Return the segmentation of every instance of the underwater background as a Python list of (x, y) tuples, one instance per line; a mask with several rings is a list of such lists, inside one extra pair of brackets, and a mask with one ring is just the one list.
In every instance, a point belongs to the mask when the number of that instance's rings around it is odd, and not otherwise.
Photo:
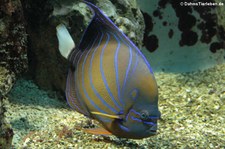
[(42, 0), (38, 1), (26, 0), (0, 1), (0, 51), (1, 55), (0, 70), (0, 89), (1, 93), (0, 110), (0, 148), (37, 148), (76, 148), (80, 147), (87, 148), (225, 148), (225, 39), (225, 0), (209, 0), (203, 4), (188, 0), (181, 3), (176, 1), (162, 0), (89, 0), (98, 6), (141, 50), (149, 61), (152, 68), (158, 85), (159, 95), (159, 109), (162, 115), (159, 121), (157, 135), (139, 140), (123, 139), (112, 136), (100, 136), (84, 133), (80, 128), (92, 128), (97, 127), (98, 123), (72, 110), (66, 102), (64, 93), (68, 66), (68, 62), (59, 54), (55, 28), (61, 22), (68, 25), (75, 43), (79, 43), (83, 32), (90, 21), (92, 14), (85, 4), (77, 0)]

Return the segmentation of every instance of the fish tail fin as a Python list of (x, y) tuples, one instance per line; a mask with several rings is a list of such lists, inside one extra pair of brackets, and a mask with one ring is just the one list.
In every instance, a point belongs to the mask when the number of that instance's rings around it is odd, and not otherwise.
[(61, 54), (61, 55), (67, 59), (68, 59), (68, 57), (71, 52), (75, 47), (75, 44), (65, 25), (61, 24), (59, 24), (56, 28), (58, 41), (59, 43), (59, 50)]

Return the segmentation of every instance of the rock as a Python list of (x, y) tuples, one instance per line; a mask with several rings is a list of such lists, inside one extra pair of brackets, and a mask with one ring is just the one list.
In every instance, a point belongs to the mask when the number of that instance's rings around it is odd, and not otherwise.
[(225, 2), (223, 2), (219, 0), (215, 0), (215, 2), (216, 2), (222, 6), (220, 6), (216, 7), (217, 11), (218, 20), (218, 24), (224, 27), (225, 29), (225, 16), (224, 15), (225, 11), (225, 7), (223, 6), (225, 6)]
[(0, 66), (0, 94), (3, 96), (5, 96), (11, 89), (15, 81), (15, 74), (10, 72), (10, 71), (5, 68)]
[[(68, 65), (67, 61), (61, 56), (58, 50), (58, 44), (56, 36), (56, 26), (61, 23), (65, 24), (69, 30), (76, 44), (78, 45), (84, 31), (89, 23), (92, 16), (91, 10), (83, 3), (77, 0), (58, 1), (42, 0), (38, 1), (24, 0), (23, 5), (26, 18), (28, 24), (29, 44), (29, 58), (30, 62), (29, 65), (29, 69), (35, 81), (41, 88), (45, 89), (56, 90), (60, 91), (64, 94)], [(138, 46), (141, 46), (143, 35), (144, 24), (144, 20), (140, 11), (136, 6), (135, 0), (130, 1), (112, 0), (93, 0), (92, 3), (95, 4), (103, 10), (105, 14), (109, 16)]]
[(16, 77), (18, 76), (27, 70), (27, 62), (28, 64), (27, 57), (27, 35), (26, 33), (24, 20), (22, 7), (20, 1), (18, 0), (10, 1), (12, 0), (7, 0), (3, 1), (0, 1), (0, 66), (6, 68), (9, 72), (10, 73)]
[(3, 103), (3, 99), (8, 101), (7, 94), (11, 89), (15, 81), (19, 76), (26, 71), (28, 67), (27, 62), (28, 64), (27, 57), (27, 50), (26, 46), (27, 42), (27, 35), (25, 30), (25, 26), (23, 14), (22, 6), (19, 0), (1, 0), (0, 3), (0, 149), (9, 149), (11, 146), (13, 135), (13, 131), (9, 123), (5, 119), (5, 114), (6, 110)]
[(22, 6), (19, 0), (12, 1), (8, 0), (4, 0), (6, 1), (0, 1), (0, 91), (1, 95), (5, 96), (10, 90), (12, 87), (17, 77), (18, 78), (23, 73), (27, 70), (28, 66), (27, 55), (27, 35), (25, 30), (25, 26), (24, 19), (22, 11)]
[(13, 134), (13, 130), (11, 129), (11, 125), (7, 122), (5, 121), (5, 117), (4, 113), (6, 112), (6, 108), (5, 110), (3, 100), (7, 100), (8, 99), (4, 99), (2, 95), (0, 95), (1, 96), (0, 99), (0, 148), (3, 149), (10, 149), (12, 142)]

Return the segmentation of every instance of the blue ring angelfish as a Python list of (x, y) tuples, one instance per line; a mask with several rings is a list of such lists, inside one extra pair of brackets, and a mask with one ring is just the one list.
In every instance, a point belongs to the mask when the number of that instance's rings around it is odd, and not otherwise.
[(91, 3), (84, 1), (94, 13), (92, 20), (85, 31), (81, 40), (78, 46), (75, 46), (75, 44), (69, 33), (64, 25), (59, 25), (57, 28), (57, 35), (59, 43), (59, 49), (62, 56), (69, 60), (72, 67), (69, 71), (67, 80), (66, 93), (67, 101), (72, 108), (90, 118), (97, 120), (102, 124), (103, 128), (91, 129), (83, 130), (93, 134), (112, 134), (120, 137), (138, 139), (145, 138), (156, 134), (157, 128), (157, 121), (160, 117), (160, 113), (158, 109), (158, 90), (156, 81), (149, 63), (141, 52), (127, 36), (121, 31), (118, 28), (101, 10)]

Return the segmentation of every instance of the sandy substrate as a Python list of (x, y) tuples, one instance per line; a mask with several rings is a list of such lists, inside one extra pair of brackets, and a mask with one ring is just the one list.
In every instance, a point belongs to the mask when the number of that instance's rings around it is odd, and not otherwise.
[(159, 129), (157, 135), (149, 138), (140, 140), (122, 139), (112, 136), (98, 136), (87, 134), (79, 130), (78, 128), (97, 126), (97, 123), (70, 109), (65, 102), (61, 102), (56, 93), (48, 93), (39, 89), (32, 81), (22, 79), (17, 82), (9, 96), (9, 102), (6, 102), (8, 111), (6, 115), (14, 130), (15, 135), (13, 140), (14, 148), (75, 148), (79, 147), (94, 148), (131, 148), (129, 147), (140, 148), (225, 148), (225, 64), (200, 72), (178, 74), (168, 73), (155, 73), (159, 88), (159, 107), (162, 114), (162, 120), (159, 121)]

